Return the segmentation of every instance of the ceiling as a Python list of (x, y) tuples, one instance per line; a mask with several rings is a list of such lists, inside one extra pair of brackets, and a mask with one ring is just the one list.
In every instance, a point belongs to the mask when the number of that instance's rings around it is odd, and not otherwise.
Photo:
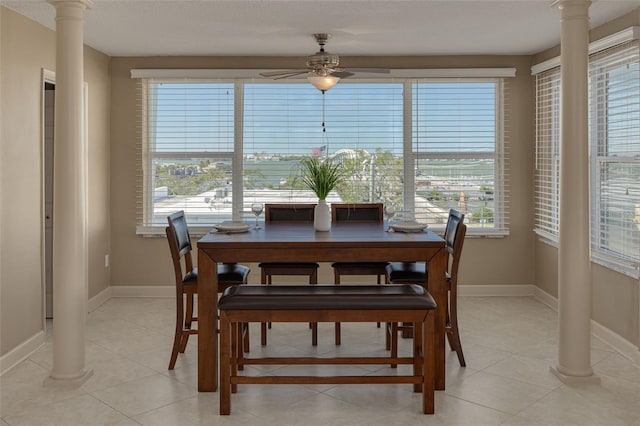
[[(357, 56), (511, 54), (533, 54), (557, 45), (560, 39), (560, 11), (552, 7), (550, 0), (512, 0), (508, 1), (464, 0), (147, 0), (93, 0), (93, 7), (85, 12), (84, 36), (86, 44), (110, 56), (162, 56), (169, 55), (192, 56), (305, 56), (318, 50), (311, 33), (324, 32), (333, 34), (326, 51), (342, 55)], [(1, 4), (54, 30), (55, 8), (45, 0), (0, 0)], [(591, 27), (599, 26), (640, 6), (640, 0), (599, 0), (592, 4), (589, 11)]]

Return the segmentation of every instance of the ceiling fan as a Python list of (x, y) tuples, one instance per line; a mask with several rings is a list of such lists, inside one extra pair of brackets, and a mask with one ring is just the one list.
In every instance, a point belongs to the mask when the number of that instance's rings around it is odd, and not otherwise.
[(306, 68), (302, 69), (281, 70), (259, 73), (264, 77), (273, 77), (276, 79), (282, 79), (297, 76), (303, 74), (308, 74), (307, 79), (311, 84), (323, 93), (337, 84), (341, 78), (346, 78), (354, 75), (355, 72), (383, 73), (388, 74), (391, 70), (378, 68), (344, 68), (339, 66), (339, 56), (325, 51), (324, 47), (331, 35), (324, 33), (317, 33), (312, 35), (320, 47), (319, 51), (314, 54), (307, 56), (306, 63)]

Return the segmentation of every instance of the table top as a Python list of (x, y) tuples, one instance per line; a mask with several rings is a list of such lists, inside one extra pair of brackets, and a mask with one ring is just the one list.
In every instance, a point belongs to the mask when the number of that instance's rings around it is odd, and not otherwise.
[(206, 251), (217, 251), (216, 258), (220, 261), (232, 261), (232, 257), (238, 261), (301, 261), (311, 259), (315, 261), (410, 261), (425, 260), (425, 250), (432, 251), (445, 247), (444, 241), (440, 236), (429, 230), (414, 233), (386, 232), (385, 224), (366, 222), (335, 222), (329, 232), (316, 232), (312, 224), (307, 222), (261, 223), (261, 228), (257, 230), (252, 228), (247, 232), (237, 233), (226, 233), (214, 231), (207, 234), (198, 241), (197, 247)]

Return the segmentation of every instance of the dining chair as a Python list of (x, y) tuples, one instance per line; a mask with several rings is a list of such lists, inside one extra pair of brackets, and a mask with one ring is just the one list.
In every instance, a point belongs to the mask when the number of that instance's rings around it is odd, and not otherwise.
[[(448, 258), (446, 277), (448, 293), (448, 302), (446, 314), (446, 333), (451, 349), (456, 352), (461, 366), (466, 366), (459, 333), (459, 327), (457, 313), (457, 292), (458, 270), (467, 227), (464, 223), (464, 214), (452, 208), (449, 213), (444, 236)], [(386, 268), (386, 276), (389, 283), (394, 284), (408, 284), (417, 283), (422, 284), (427, 282), (428, 269), (426, 263), (418, 262), (394, 262), (388, 264)], [(403, 327), (391, 323), (388, 327), (388, 335), (391, 340), (390, 344), (393, 356), (393, 350), (397, 351), (397, 331)]]
[[(179, 353), (184, 353), (190, 335), (197, 334), (197, 330), (192, 328), (192, 323), (198, 319), (193, 313), (194, 307), (194, 296), (197, 292), (198, 270), (193, 266), (192, 253), (192, 246), (184, 211), (179, 211), (167, 216), (168, 225), (165, 229), (174, 267), (176, 286), (176, 321), (174, 341), (168, 370), (173, 370)], [(227, 288), (235, 285), (246, 284), (250, 269), (244, 265), (234, 264), (220, 264), (217, 269), (218, 283), (218, 292), (221, 293)], [(248, 352), (249, 340), (248, 326), (245, 326), (243, 331), (244, 337), (244, 350)], [(182, 265), (184, 261), (184, 272)]]
[[(266, 285), (271, 285), (273, 276), (307, 276), (309, 279), (309, 284), (317, 284), (317, 278), (319, 263), (315, 262), (291, 262), (287, 263), (275, 262), (262, 262), (258, 265), (261, 269), (261, 284)], [(316, 204), (302, 203), (295, 204), (289, 203), (282, 204), (265, 204), (265, 226), (273, 222), (306, 222), (313, 223)], [(267, 324), (263, 323), (261, 326), (261, 346), (267, 345)], [(317, 347), (317, 323), (312, 323), (310, 326), (312, 330), (312, 345)], [(268, 327), (272, 328), (269, 322)]]
[[(383, 203), (368, 203), (350, 204), (332, 203), (331, 208), (332, 222), (339, 222), (349, 221), (354, 222), (364, 222), (383, 223)], [(334, 284), (341, 284), (341, 276), (376, 276), (377, 284), (381, 284), (381, 277), (386, 276), (386, 267), (389, 262), (333, 262), (332, 266), (334, 273)], [(341, 328), (340, 323), (335, 323), (335, 345), (341, 345)]]

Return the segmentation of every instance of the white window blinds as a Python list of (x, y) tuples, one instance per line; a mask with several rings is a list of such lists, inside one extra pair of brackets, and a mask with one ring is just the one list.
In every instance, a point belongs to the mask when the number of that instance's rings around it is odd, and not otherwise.
[(166, 216), (178, 210), (185, 210), (188, 214), (189, 223), (210, 223), (231, 218), (231, 175), (234, 146), (234, 83), (211, 82), (198, 80), (162, 80), (145, 79), (141, 81), (143, 94), (142, 123), (143, 136), (142, 165), (144, 172), (144, 200), (138, 211), (141, 223), (145, 226), (166, 226)]
[(632, 42), (602, 52), (590, 58), (589, 77), (590, 88), (589, 105), (592, 191), (591, 189), (591, 235), (593, 258), (612, 259), (635, 270), (637, 274), (640, 257), (640, 52), (638, 42)]
[(252, 220), (251, 203), (317, 202), (317, 197), (301, 183), (299, 165), (302, 157), (327, 156), (340, 160), (349, 178), (329, 194), (328, 201), (353, 203), (372, 202), (394, 203), (397, 209), (439, 228), (445, 223), (449, 207), (465, 211), (473, 232), (487, 234), (506, 233), (508, 223), (506, 211), (504, 81), (496, 78), (420, 80), (408, 79), (345, 81), (323, 94), (304, 81), (270, 81), (143, 78), (141, 82), (141, 131), (138, 234), (153, 234), (166, 225), (166, 216), (177, 210), (185, 210), (189, 223), (203, 228), (227, 220)]
[(437, 224), (446, 222), (449, 208), (455, 208), (466, 214), (465, 220), (469, 227), (469, 232), (496, 233), (506, 233), (508, 229), (506, 178), (504, 173), (505, 155), (505, 141), (503, 79), (486, 79), (463, 81), (429, 81), (417, 82), (413, 85), (412, 114), (412, 147), (414, 162), (415, 186), (415, 219)]
[(536, 136), (535, 171), (535, 231), (540, 235), (552, 241), (557, 241), (558, 233), (559, 149), (560, 127), (560, 68), (555, 68), (535, 75), (536, 91)]

